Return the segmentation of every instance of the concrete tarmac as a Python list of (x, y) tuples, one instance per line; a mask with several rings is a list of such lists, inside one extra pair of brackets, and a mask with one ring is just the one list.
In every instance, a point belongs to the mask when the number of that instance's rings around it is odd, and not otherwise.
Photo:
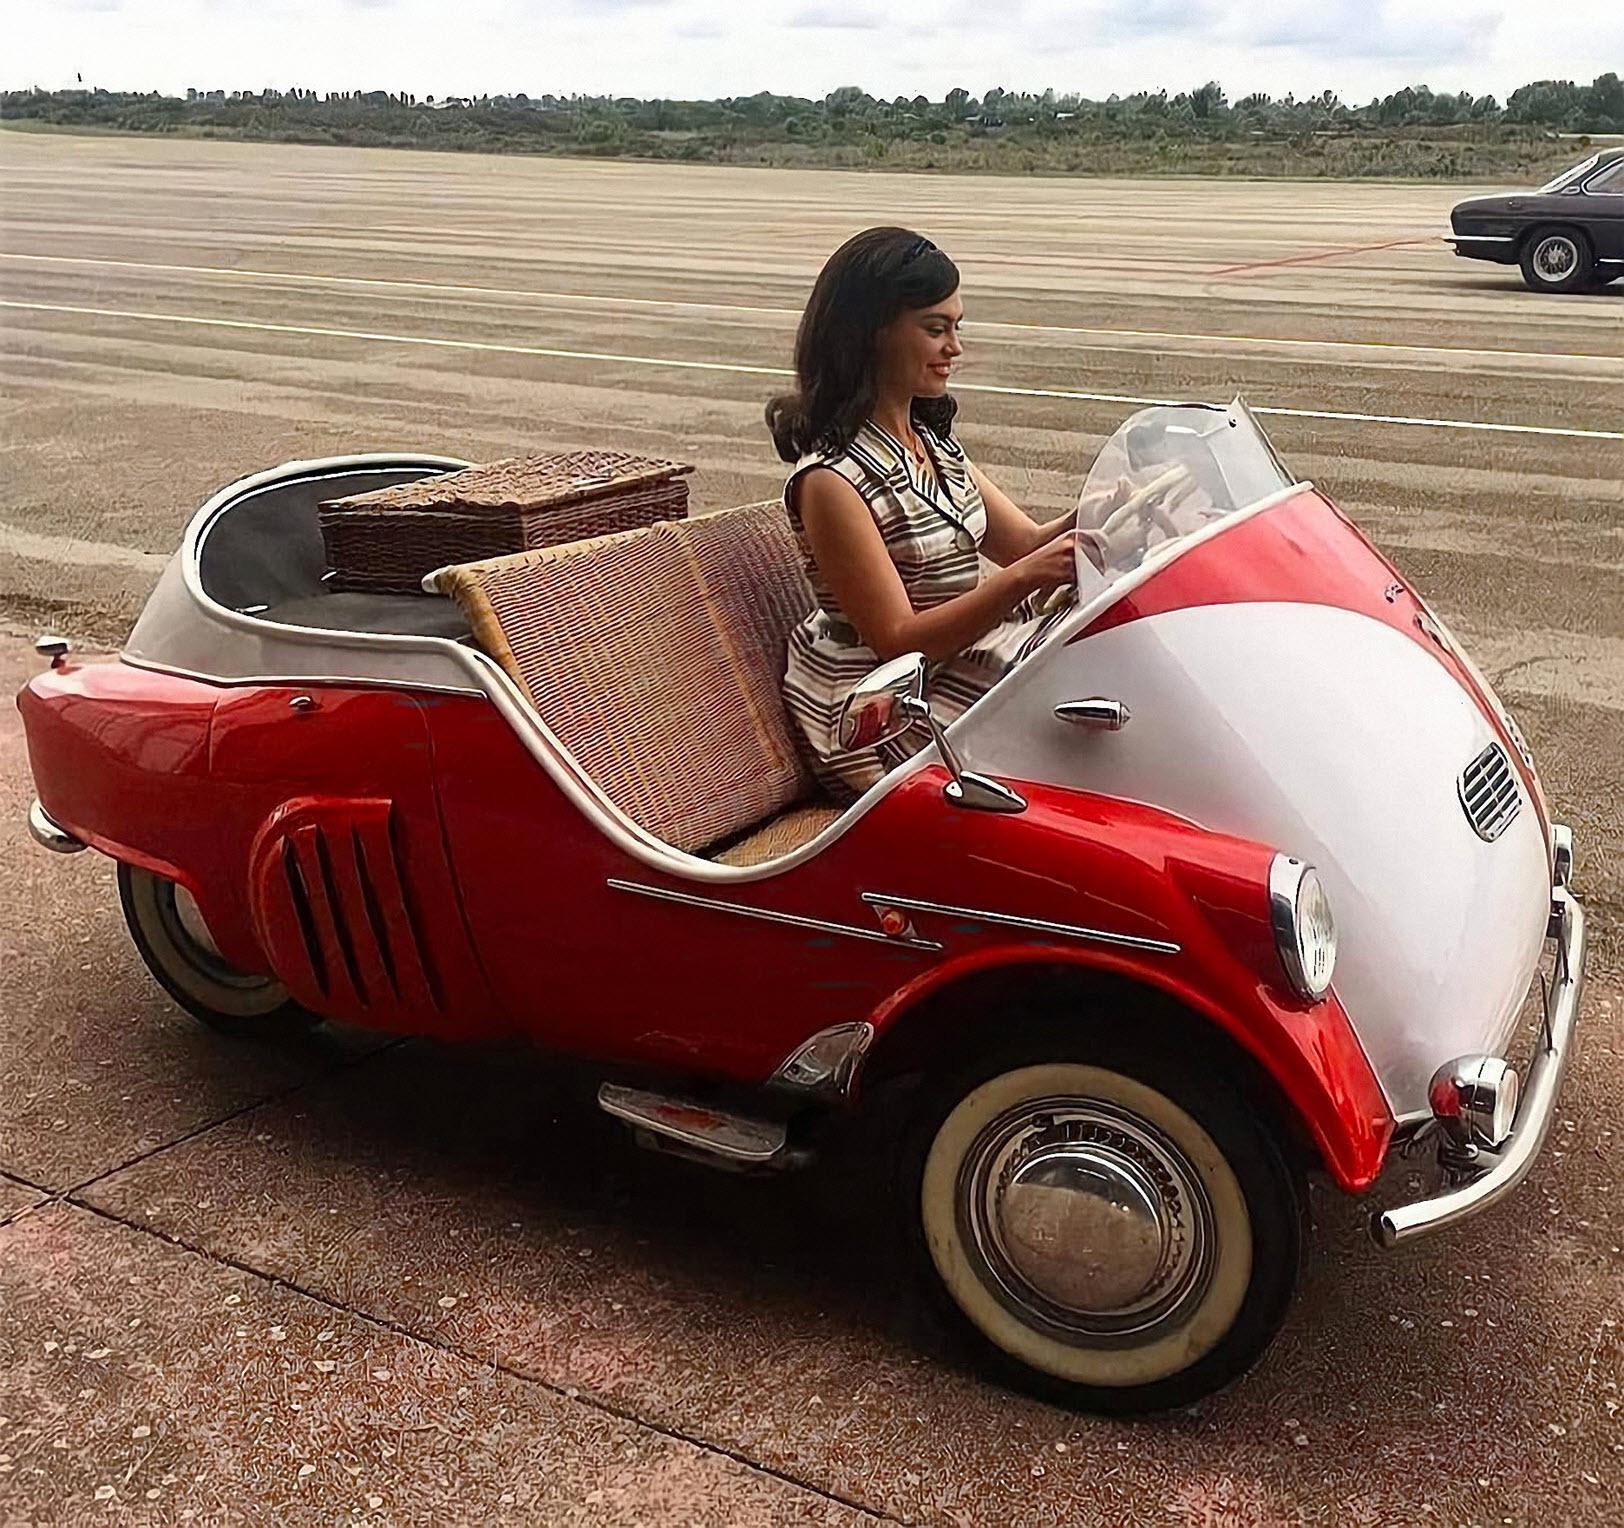
[[(1624, 1483), (1624, 1213), (1615, 1158), (1624, 1084), (1619, 1036), (1624, 740), (1624, 294), (1537, 298), (1512, 273), (1455, 259), (1434, 237), (1457, 193), (1448, 187), (964, 179), (648, 166), (0, 133), (0, 688), (14, 689), (34, 666), (22, 636), (43, 624), (115, 643), (198, 502), (233, 478), (289, 458), (408, 446), (482, 459), (543, 447), (613, 443), (693, 460), (700, 509), (770, 495), (782, 476), (759, 421), (818, 263), (847, 232), (884, 220), (920, 227), (960, 261), (968, 312), (962, 435), (985, 469), (1036, 512), (1067, 508), (1096, 447), (1140, 398), (1248, 396), (1291, 465), (1327, 489), (1416, 580), (1486, 668), (1530, 735), (1551, 800), (1578, 833), (1580, 886), (1597, 924), (1585, 1041), (1548, 1154), (1512, 1204), (1401, 1255), (1367, 1244), (1361, 1204), (1317, 1190), (1309, 1271), (1284, 1335), (1251, 1377), (1190, 1413), (1134, 1425), (1077, 1417), (1010, 1395), (965, 1372), (918, 1318), (884, 1254), (880, 1211), (851, 1163), (773, 1182), (729, 1179), (639, 1153), (590, 1105), (590, 1083), (525, 1054), (452, 1051), (343, 1032), (248, 1049), (202, 1033), (147, 978), (123, 932), (106, 861), (44, 856), (19, 831), (31, 790), (15, 712), (1, 713), (0, 916), (0, 1521), (380, 1522), (1591, 1523), (1613, 1520)], [(1376, 1197), (1410, 1191), (1399, 1163)]]

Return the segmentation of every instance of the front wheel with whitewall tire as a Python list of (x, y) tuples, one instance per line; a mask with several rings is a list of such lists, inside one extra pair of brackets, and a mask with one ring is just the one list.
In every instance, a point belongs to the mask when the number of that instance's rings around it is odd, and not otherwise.
[(936, 1303), (985, 1366), (1016, 1387), (1076, 1409), (1116, 1413), (1154, 1411), (1190, 1403), (1235, 1380), (1262, 1354), (1283, 1321), (1295, 1287), (1302, 1243), (1303, 1191), (1247, 1092), (1218, 1071), (1196, 1074), (1151, 1053), (1120, 1049), (1106, 1059), (1077, 1044), (1058, 1052), (1052, 1043), (1022, 1046), (927, 1093), (904, 1156), (902, 1190), (917, 1270)]
[(117, 867), (120, 899), (130, 936), (151, 974), (183, 1009), (219, 1032), (241, 1038), (266, 1038), (306, 1029), (316, 1022), (315, 1017), (291, 1000), (285, 988), (272, 977), (239, 969), (221, 955), (192, 896), (180, 885), (145, 869), (122, 863)]

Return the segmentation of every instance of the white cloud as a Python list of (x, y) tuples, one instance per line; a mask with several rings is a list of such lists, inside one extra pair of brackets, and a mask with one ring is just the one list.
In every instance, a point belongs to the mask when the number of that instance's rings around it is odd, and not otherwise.
[(244, 88), (388, 89), (440, 94), (583, 92), (675, 96), (743, 95), (764, 89), (815, 96), (853, 82), (878, 95), (940, 95), (957, 84), (979, 96), (992, 85), (1102, 94), (1154, 88), (1184, 89), (1216, 77), (1232, 94), (1336, 91), (1354, 102), (1413, 83), (1505, 95), (1518, 85), (1543, 76), (1588, 80), (1608, 68), (1624, 72), (1624, 8), (1614, 0), (1568, 0), (1558, 27), (1538, 8), (1508, 0), (943, 0), (509, 0), (207, 0), (12, 0), (0, 85), (61, 87), (82, 73), (86, 83), (126, 89)]

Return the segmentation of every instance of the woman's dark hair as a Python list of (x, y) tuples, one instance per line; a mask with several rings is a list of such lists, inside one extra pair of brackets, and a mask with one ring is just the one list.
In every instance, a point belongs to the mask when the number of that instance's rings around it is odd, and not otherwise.
[[(828, 259), (817, 279), (799, 327), (794, 354), (797, 390), (773, 399), (766, 407), (766, 421), (780, 458), (792, 463), (810, 451), (843, 451), (872, 412), (876, 397), (879, 332), (906, 310), (928, 307), (950, 296), (959, 287), (959, 273), (953, 262), (930, 241), (903, 227), (875, 227), (853, 236)], [(914, 400), (914, 417), (940, 436), (946, 434), (958, 406), (950, 396)]]

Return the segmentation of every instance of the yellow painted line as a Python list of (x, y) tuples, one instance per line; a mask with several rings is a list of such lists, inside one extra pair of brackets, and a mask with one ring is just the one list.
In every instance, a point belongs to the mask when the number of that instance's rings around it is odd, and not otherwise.
[[(555, 348), (209, 317), (0, 300), (0, 308), (179, 325), (480, 352), (603, 362), (625, 365), (782, 378), (794, 375), (789, 369), (742, 364)], [(1408, 416), (1394, 416), (1259, 405), (1251, 411), (1261, 415), (1577, 439), (1624, 441), (1624, 431), (1600, 431), (1549, 426)], [(956, 385), (956, 392), (1111, 403), (1143, 407), (1190, 401), (1071, 390), (967, 383)]]
[[(545, 291), (476, 285), (312, 273), (0, 252), (0, 260), (62, 265), (72, 265), (314, 286), (323, 285), (511, 298), (586, 306), (632, 308), (656, 311), (737, 313), (800, 320), (800, 309), (780, 307)], [(1329, 349), (1461, 358), (1524, 359), (1613, 363), (1624, 369), (1624, 358), (1588, 353), (1555, 353), (1520, 349), (1426, 346), (1394, 341), (1364, 341), (1254, 336), (980, 320), (966, 321), (969, 329), (1096, 338), (1261, 347), (1291, 350)]]

